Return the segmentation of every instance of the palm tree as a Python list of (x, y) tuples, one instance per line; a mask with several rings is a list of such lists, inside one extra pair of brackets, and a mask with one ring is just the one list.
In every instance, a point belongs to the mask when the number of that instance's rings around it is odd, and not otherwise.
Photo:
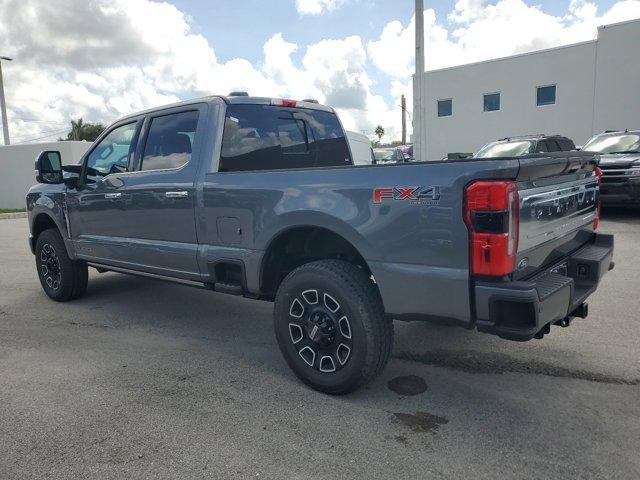
[(79, 141), (84, 140), (89, 141), (93, 141), (105, 130), (105, 126), (99, 123), (84, 123), (83, 119), (79, 118), (77, 121), (71, 120), (71, 128), (65, 140), (75, 140)]
[(384, 136), (385, 132), (384, 128), (380, 125), (378, 125), (375, 130), (375, 134), (378, 136), (379, 140), (380, 143), (382, 136)]

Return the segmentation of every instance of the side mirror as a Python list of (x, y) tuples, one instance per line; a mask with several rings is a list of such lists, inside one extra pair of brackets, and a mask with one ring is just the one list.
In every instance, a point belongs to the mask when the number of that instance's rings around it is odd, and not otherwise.
[(39, 183), (50, 184), (59, 184), (63, 182), (63, 176), (61, 159), (61, 155), (59, 151), (43, 151), (38, 157), (36, 161), (36, 179)]

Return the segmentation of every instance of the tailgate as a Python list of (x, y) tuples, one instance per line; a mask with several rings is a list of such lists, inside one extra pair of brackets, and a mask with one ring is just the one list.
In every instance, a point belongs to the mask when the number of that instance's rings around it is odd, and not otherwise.
[[(572, 158), (561, 157), (538, 159), (525, 159), (526, 179), (519, 182), (520, 216), (518, 251), (514, 280), (526, 278), (546, 267), (550, 267), (592, 239), (594, 230), (593, 225), (597, 215), (599, 192), (599, 181), (594, 172), (597, 159), (592, 155), (583, 155)], [(537, 170), (540, 175), (552, 175), (535, 178)]]

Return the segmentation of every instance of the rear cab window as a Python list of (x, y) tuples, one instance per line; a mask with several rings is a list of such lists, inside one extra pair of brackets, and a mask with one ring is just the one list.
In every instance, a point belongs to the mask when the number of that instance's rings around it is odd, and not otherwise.
[(335, 113), (318, 110), (249, 104), (227, 105), (219, 170), (223, 172), (272, 170), (343, 166), (353, 165), (345, 134)]

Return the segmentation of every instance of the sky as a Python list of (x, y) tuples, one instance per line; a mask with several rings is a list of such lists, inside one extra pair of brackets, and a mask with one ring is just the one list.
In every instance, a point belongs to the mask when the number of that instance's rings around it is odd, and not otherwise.
[[(346, 128), (373, 136), (376, 125), (385, 127), (385, 141), (400, 138), (400, 95), (407, 95), (409, 114), (412, 109), (411, 76), (414, 69), (414, 1), (408, 0), (173, 0), (160, 2), (149, 0), (0, 0), (0, 56), (14, 57), (14, 62), (2, 62), (12, 143), (53, 140), (66, 134), (70, 120), (82, 117), (85, 121), (109, 123), (128, 113), (189, 98), (244, 89), (253, 95), (290, 98), (314, 98), (337, 109)], [(640, 0), (425, 0), (426, 69), (430, 70), (595, 39), (598, 26), (640, 17)]]

